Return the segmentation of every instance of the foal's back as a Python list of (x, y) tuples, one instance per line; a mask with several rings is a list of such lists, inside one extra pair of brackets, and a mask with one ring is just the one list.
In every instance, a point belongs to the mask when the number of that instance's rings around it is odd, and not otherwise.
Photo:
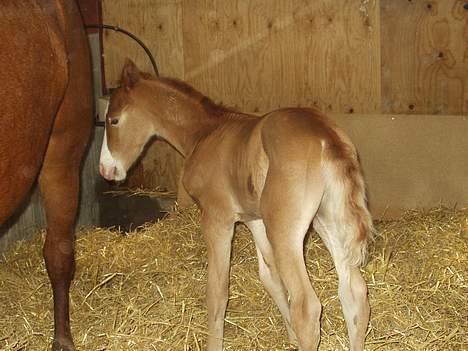
[[(295, 108), (288, 108), (274, 111), (260, 117), (243, 114), (229, 113), (218, 118), (222, 120), (218, 127), (202, 138), (187, 163), (185, 173), (186, 186), (191, 194), (199, 201), (229, 201), (229, 206), (234, 206), (236, 211), (249, 218), (260, 216), (260, 203), (266, 180), (269, 171), (288, 173), (288, 177), (295, 179), (295, 186), (299, 187), (296, 177), (306, 181), (309, 171), (319, 175), (323, 149), (328, 145), (343, 146), (346, 141), (339, 138), (334, 124), (317, 111), (311, 109)], [(230, 194), (227, 200), (220, 200), (226, 198), (226, 194)]]

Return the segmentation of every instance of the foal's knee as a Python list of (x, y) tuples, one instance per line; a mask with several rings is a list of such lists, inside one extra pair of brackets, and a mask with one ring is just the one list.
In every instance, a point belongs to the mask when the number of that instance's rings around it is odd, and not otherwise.
[(292, 296), (290, 303), (290, 308), (292, 315), (296, 317), (296, 322), (302, 322), (306, 323), (310, 322), (314, 323), (319, 321), (321, 313), (321, 305), (318, 300), (309, 298), (306, 294), (302, 294), (299, 296)]
[(367, 285), (364, 279), (359, 275), (359, 279), (356, 279), (355, 285), (352, 287), (353, 293), (357, 298), (358, 299), (362, 301), (363, 300), (367, 301), (368, 292)]
[(353, 305), (358, 304), (363, 301), (367, 301), (367, 285), (359, 270), (356, 268), (355, 270), (350, 272), (349, 279), (340, 279), (339, 284), (339, 297), (342, 303), (349, 303)]

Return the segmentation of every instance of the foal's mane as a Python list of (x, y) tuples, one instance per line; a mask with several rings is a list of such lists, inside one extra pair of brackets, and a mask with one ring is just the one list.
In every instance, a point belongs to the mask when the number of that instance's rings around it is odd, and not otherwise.
[(231, 109), (220, 104), (215, 103), (213, 100), (206, 96), (201, 93), (188, 84), (180, 80), (174, 78), (162, 77), (154, 78), (153, 76), (153, 80), (156, 80), (164, 84), (165, 86), (173, 89), (180, 93), (189, 99), (199, 104), (211, 115), (217, 117), (227, 114), (238, 113)]

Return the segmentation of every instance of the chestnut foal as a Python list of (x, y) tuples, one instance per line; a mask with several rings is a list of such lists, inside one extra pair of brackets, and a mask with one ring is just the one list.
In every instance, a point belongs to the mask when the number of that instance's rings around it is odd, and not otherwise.
[(100, 171), (105, 178), (111, 180), (122, 180), (151, 137), (157, 136), (168, 141), (185, 157), (183, 184), (200, 208), (202, 215), (202, 230), (208, 251), (208, 272), (207, 297), (209, 334), (207, 344), (208, 351), (222, 350), (225, 311), (228, 300), (231, 245), (235, 222), (244, 222), (252, 232), (257, 249), (260, 279), (278, 307), (284, 319), (291, 341), (299, 345), (300, 350), (317, 350), (320, 338), (320, 324), (321, 304), (310, 283), (303, 256), (303, 241), (311, 222), (333, 257), (339, 279), (339, 295), (350, 339), (350, 350), (364, 350), (364, 341), (369, 318), (369, 308), (366, 284), (358, 268), (365, 260), (367, 244), (372, 232), (372, 220), (366, 205), (365, 187), (355, 148), (348, 138), (327, 118), (313, 110), (293, 108), (277, 110), (260, 117), (239, 113), (217, 105), (184, 83), (173, 79), (154, 77), (140, 71), (131, 61), (127, 61), (122, 71), (121, 86), (111, 97), (106, 123), (106, 130), (101, 152)]

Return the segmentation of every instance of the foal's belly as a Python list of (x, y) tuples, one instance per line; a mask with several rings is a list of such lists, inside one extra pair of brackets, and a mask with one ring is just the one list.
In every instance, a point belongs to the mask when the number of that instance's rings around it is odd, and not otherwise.
[(248, 177), (242, 183), (242, 187), (233, 191), (236, 199), (237, 205), (235, 209), (236, 217), (237, 221), (246, 222), (262, 218), (261, 217), (261, 199), (266, 177), (266, 171), (259, 167), (258, 166), (254, 172), (250, 172)]
[(261, 216), (259, 212), (258, 213), (248, 212), (238, 212), (240, 213), (236, 213), (236, 222), (242, 222), (244, 223), (259, 219), (261, 219)]

